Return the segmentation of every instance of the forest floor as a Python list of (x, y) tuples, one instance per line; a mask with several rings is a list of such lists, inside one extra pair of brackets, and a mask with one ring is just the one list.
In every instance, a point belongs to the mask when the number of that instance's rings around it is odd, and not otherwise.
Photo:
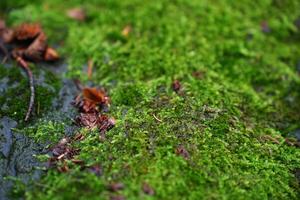
[[(36, 96), (33, 112), (28, 123), (24, 121), (30, 94), (26, 73), (12, 60), (0, 65), (0, 137), (0, 198), (53, 199), (290, 199), (299, 199), (300, 195), (300, 103), (300, 0), (262, 0), (258, 1), (204, 0), (148, 0), (144, 1), (132, 0), (91, 0), (84, 3), (80, 0), (67, 1), (55, 0), (11, 0), (0, 2), (1, 17), (10, 26), (16, 26), (22, 23), (39, 22), (48, 36), (48, 41), (60, 54), (60, 61), (52, 63), (30, 63), (35, 80)], [(114, 127), (99, 135), (99, 128), (78, 127), (75, 122), (78, 114), (71, 102), (80, 92), (75, 86), (74, 79), (80, 80), (81, 84), (87, 87), (104, 87), (110, 99), (110, 106), (103, 111), (107, 117), (116, 119)], [(53, 155), (53, 147), (61, 145), (63, 137), (73, 138), (79, 134), (82, 138), (67, 143), (69, 150), (78, 150), (72, 157), (49, 167), (46, 163)], [(74, 19), (66, 14), (72, 8), (82, 8), (83, 19)]]

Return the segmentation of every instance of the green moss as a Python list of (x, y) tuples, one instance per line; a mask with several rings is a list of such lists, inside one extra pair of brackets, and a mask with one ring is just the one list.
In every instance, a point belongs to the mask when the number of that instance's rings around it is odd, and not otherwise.
[[(80, 130), (86, 139), (73, 145), (82, 150), (76, 158), (84, 160), (88, 166), (99, 162), (103, 169), (103, 175), (98, 177), (89, 172), (71, 164), (71, 171), (65, 174), (51, 170), (29, 190), (25, 192), (27, 199), (107, 199), (119, 193), (129, 199), (299, 199), (299, 183), (294, 176), (293, 171), (300, 166), (299, 150), (284, 143), (284, 139), (288, 133), (298, 128), (300, 119), (299, 94), (300, 78), (296, 66), (300, 59), (299, 38), (294, 36), (300, 33), (294, 23), (299, 16), (299, 1), (294, 0), (284, 1), (213, 1), (182, 0), (174, 1), (161, 0), (143, 1), (130, 0), (118, 1), (107, 1), (95, 0), (83, 3), (79, 0), (67, 1), (63, 4), (57, 0), (50, 0), (39, 4), (31, 2), (6, 14), (10, 24), (15, 24), (25, 21), (39, 21), (43, 24), (52, 43), (64, 41), (59, 50), (66, 58), (69, 68), (66, 76), (88, 82), (86, 65), (89, 58), (94, 62), (92, 83), (106, 87), (112, 99), (110, 115), (117, 119), (116, 127), (107, 133), (105, 141), (99, 141), (97, 131)], [(55, 144), (63, 134), (64, 123), (54, 123), (44, 120), (22, 131), (40, 141), (48, 140)], [(66, 10), (76, 6), (83, 6), (87, 14), (87, 21), (79, 22), (69, 19), (65, 14)], [(106, 189), (106, 185), (114, 181), (124, 183), (125, 189), (114, 194)], [(174, 79), (180, 80), (183, 92), (179, 95), (172, 91), (170, 85)], [(147, 182), (155, 191), (155, 196), (147, 196), (141, 189), (143, 182)], [(189, 158), (185, 159), (176, 154), (176, 149), (181, 144), (189, 153)], [(260, 23), (264, 20), (268, 22), (271, 32), (265, 33), (261, 31)], [(131, 26), (132, 30), (128, 37), (122, 36), (121, 31), (127, 25)], [(20, 86), (22, 98), (26, 98), (26, 89)], [(47, 105), (41, 105), (42, 113), (47, 112)], [(194, 76), (195, 72), (204, 73), (201, 77)], [(0, 99), (0, 103), (8, 103), (9, 99)], [(47, 94), (51, 93), (39, 88), (40, 93)], [(278, 138), (276, 143), (267, 137)], [(59, 87), (49, 80), (47, 84)], [(14, 107), (15, 112), (25, 112)], [(11, 76), (5, 72), (3, 76)], [(22, 85), (27, 82), (24, 78)]]
[[(0, 79), (7, 79), (6, 83), (7, 87), (3, 88), (4, 92), (3, 91), (0, 97), (1, 111), (1, 116), (8, 116), (20, 122), (21, 126), (23, 124), (23, 120), (27, 111), (30, 97), (30, 93), (29, 82), (27, 76), (23, 73), (21, 68), (16, 66), (12, 66), (8, 67), (0, 66), (1, 72)], [(33, 68), (33, 73), (34, 79), (46, 79), (41, 81), (44, 83), (35, 83), (35, 102), (34, 109), (32, 115), (32, 120), (44, 114), (51, 108), (53, 98), (56, 97), (60, 87), (60, 82), (56, 76), (51, 72), (44, 69)], [(41, 75), (41, 70), (44, 70), (43, 75)]]

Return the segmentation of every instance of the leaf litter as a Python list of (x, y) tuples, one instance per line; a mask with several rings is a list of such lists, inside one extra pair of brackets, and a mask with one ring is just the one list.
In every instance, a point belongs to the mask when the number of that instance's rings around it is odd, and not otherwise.
[[(95, 87), (84, 87), (77, 81), (78, 88), (81, 88), (81, 93), (74, 98), (72, 105), (78, 110), (78, 114), (74, 121), (77, 126), (85, 128), (91, 130), (97, 129), (99, 133), (99, 140), (101, 141), (105, 140), (105, 133), (115, 126), (115, 119), (106, 115), (102, 113), (103, 108), (109, 106), (110, 101), (104, 89), (100, 89)], [(98, 176), (102, 175), (102, 168), (100, 164), (96, 164), (89, 166), (85, 165), (84, 161), (75, 159), (74, 157), (80, 154), (80, 149), (73, 147), (75, 142), (79, 142), (85, 139), (84, 134), (78, 133), (72, 138), (63, 138), (55, 145), (50, 149), (52, 154), (48, 162), (50, 167), (56, 167), (58, 171), (63, 172), (67, 172), (71, 169), (67, 161), (70, 160), (73, 164), (81, 166), (81, 169), (86, 169), (90, 172)], [(120, 188), (117, 184), (116, 188)]]
[(4, 58), (2, 62), (6, 62), (7, 58), (11, 58), (16, 61), (19, 66), (25, 70), (29, 80), (30, 90), (30, 98), (28, 107), (27, 112), (25, 117), (25, 121), (29, 120), (31, 113), (33, 109), (35, 98), (35, 93), (34, 80), (33, 75), (29, 66), (29, 62), (38, 62), (45, 61), (49, 62), (58, 60), (59, 56), (57, 52), (52, 48), (48, 46), (47, 37), (39, 23), (24, 23), (12, 28), (6, 26), (5, 20), (0, 20), (0, 46), (1, 50), (4, 55)]

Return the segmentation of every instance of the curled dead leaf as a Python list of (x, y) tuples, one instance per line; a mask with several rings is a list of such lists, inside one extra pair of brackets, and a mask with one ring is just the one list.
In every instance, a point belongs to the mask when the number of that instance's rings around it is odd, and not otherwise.
[(122, 31), (122, 35), (125, 37), (128, 37), (132, 29), (130, 25), (128, 25), (124, 27)]
[(47, 47), (44, 55), (44, 60), (47, 61), (55, 61), (59, 59), (59, 55), (58, 54), (53, 48), (49, 47)]
[(36, 37), (41, 33), (42, 33), (42, 30), (40, 25), (36, 23), (28, 24), (29, 23), (25, 23), (18, 26), (14, 29), (14, 38), (21, 41), (22, 40), (34, 39)]
[(46, 50), (48, 45), (47, 44), (47, 39), (45, 34), (44, 33), (40, 33), (38, 37), (32, 42), (24, 52), (24, 57), (29, 60), (35, 61), (39, 61), (43, 60), (44, 56)]
[(82, 91), (84, 99), (85, 99), (96, 104), (106, 104), (106, 103), (108, 99), (108, 98), (103, 90), (95, 88), (84, 88)]

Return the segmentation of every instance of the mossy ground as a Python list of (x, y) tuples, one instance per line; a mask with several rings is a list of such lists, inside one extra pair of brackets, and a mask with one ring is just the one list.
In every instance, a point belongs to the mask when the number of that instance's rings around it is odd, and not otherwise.
[[(82, 148), (78, 159), (85, 160), (87, 164), (100, 163), (103, 169), (103, 175), (98, 177), (75, 166), (69, 173), (60, 173), (54, 170), (48, 171), (42, 179), (23, 194), (29, 199), (107, 199), (115, 195), (106, 189), (107, 184), (114, 182), (122, 182), (126, 187), (117, 193), (129, 199), (299, 199), (299, 183), (292, 172), (300, 166), (300, 149), (286, 145), (284, 139), (288, 133), (299, 128), (300, 113), (300, 80), (297, 67), (300, 57), (300, 31), (293, 22), (300, 16), (299, 10), (300, 2), (296, 0), (282, 1), (278, 0), (244, 1), (153, 0), (149, 1), (126, 0), (120, 1), (83, 0), (65, 1), (56, 0), (40, 1), (1, 1), (2, 8), (8, 10), (5, 17), (11, 25), (23, 22), (40, 22), (44, 27), (52, 44), (59, 44), (59, 50), (68, 64), (67, 77), (78, 78), (84, 82), (88, 81), (86, 69), (87, 60), (92, 60), (94, 64), (92, 82), (107, 88), (111, 97), (112, 105), (109, 114), (117, 119), (116, 127), (109, 131), (105, 141), (99, 142), (97, 132), (81, 130), (87, 138), (76, 145)], [(39, 140), (49, 139), (55, 144), (63, 135), (63, 123), (44, 122), (25, 127), (24, 132)], [(66, 10), (80, 5), (86, 10), (87, 18), (85, 22), (77, 22), (68, 18), (65, 14)], [(170, 84), (176, 78), (182, 83), (184, 95), (179, 95), (172, 91)], [(154, 196), (146, 196), (140, 187), (145, 181), (156, 191)], [(184, 146), (190, 155), (187, 160), (175, 154), (175, 150), (179, 145)], [(121, 31), (127, 24), (133, 28), (128, 37), (122, 36)], [(271, 32), (263, 33), (260, 25), (262, 21), (267, 21)], [(279, 144), (267, 139), (266, 135), (277, 138)], [(203, 76), (192, 76), (197, 72)], [(154, 115), (162, 121), (157, 121)], [(21, 186), (15, 190), (20, 191)]]

